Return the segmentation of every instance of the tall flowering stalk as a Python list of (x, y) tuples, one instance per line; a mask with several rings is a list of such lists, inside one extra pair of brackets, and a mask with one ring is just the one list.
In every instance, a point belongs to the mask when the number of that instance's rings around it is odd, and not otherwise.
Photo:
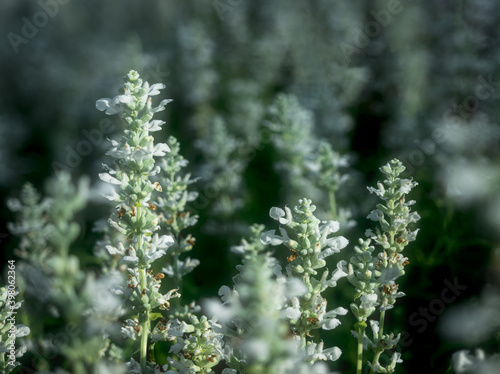
[(288, 279), (277, 275), (281, 269), (276, 258), (272, 257), (260, 239), (265, 225), (252, 225), (251, 236), (248, 240), (243, 239), (240, 245), (233, 247), (233, 251), (243, 256), (242, 264), (237, 266), (239, 274), (233, 278), (235, 285), (233, 289), (223, 285), (219, 292), (223, 303), (211, 300), (206, 303), (208, 309), (221, 319), (223, 331), (230, 343), (223, 348), (226, 364), (230, 367), (223, 370), (222, 374), (327, 374), (327, 366), (323, 363), (317, 363), (311, 367), (309, 353), (315, 353), (318, 360), (320, 355), (328, 355), (327, 351), (322, 350), (322, 344), (312, 346), (307, 353), (300, 346), (300, 342), (288, 337), (289, 327), (284, 315), (284, 306), (289, 299), (305, 292), (305, 286), (296, 278)]
[[(82, 374), (95, 371), (99, 367), (105, 365), (104, 356), (110, 342), (109, 336), (114, 333), (115, 322), (119, 317), (121, 310), (119, 300), (108, 289), (115, 283), (112, 277), (97, 277), (91, 273), (85, 273), (77, 257), (69, 250), (80, 233), (80, 227), (74, 220), (75, 213), (85, 207), (87, 192), (87, 184), (85, 179), (81, 179), (78, 187), (73, 186), (69, 173), (63, 171), (48, 182), (48, 196), (42, 199), (39, 193), (29, 183), (23, 187), (20, 198), (8, 200), (9, 208), (16, 213), (16, 222), (9, 224), (11, 232), (22, 237), (17, 253), (23, 259), (19, 262), (20, 286), (26, 300), (19, 313), (28, 316), (33, 335), (29, 349), (36, 355), (39, 367), (52, 367), (45, 357), (50, 354), (54, 363), (64, 358), (63, 366), (71, 369), (71, 373)], [(47, 333), (48, 327), (44, 325), (45, 320), (39, 317), (48, 311), (57, 324), (50, 329), (61, 334), (69, 334), (68, 325), (75, 333), (74, 338), (65, 343), (62, 347), (53, 334)], [(41, 350), (39, 355), (37, 349)]]
[(154, 114), (165, 109), (165, 105), (172, 100), (162, 100), (157, 108), (152, 106), (152, 96), (158, 95), (165, 86), (161, 84), (150, 85), (142, 80), (136, 71), (130, 71), (125, 77), (125, 83), (119, 95), (112, 99), (106, 98), (98, 100), (96, 104), (97, 109), (105, 112), (109, 115), (117, 114), (124, 122), (126, 126), (119, 141), (111, 140), (112, 147), (106, 154), (115, 159), (113, 167), (104, 165), (106, 172), (99, 175), (102, 180), (118, 187), (118, 191), (113, 190), (108, 198), (116, 203), (116, 210), (108, 221), (110, 225), (121, 233), (127, 238), (126, 242), (113, 243), (107, 247), (110, 254), (119, 254), (128, 265), (129, 279), (124, 292), (134, 313), (138, 315), (138, 319), (129, 319), (123, 332), (133, 339), (140, 336), (140, 366), (143, 373), (146, 369), (146, 362), (148, 355), (148, 340), (151, 336), (150, 314), (157, 308), (168, 309), (170, 298), (179, 296), (174, 289), (163, 295), (159, 291), (163, 274), (154, 274), (150, 269), (154, 261), (165, 255), (167, 249), (175, 242), (170, 235), (157, 235), (159, 217), (151, 200), (153, 191), (162, 191), (162, 185), (151, 180), (161, 169), (155, 165), (155, 157), (162, 157), (170, 150), (167, 144), (161, 143), (155, 144), (151, 132), (160, 131), (163, 121), (153, 119)]
[(355, 225), (355, 222), (351, 219), (352, 213), (350, 209), (339, 207), (337, 205), (337, 195), (340, 188), (345, 185), (345, 182), (349, 180), (350, 176), (345, 170), (349, 165), (349, 159), (347, 155), (342, 155), (334, 150), (330, 143), (320, 139), (317, 147), (317, 151), (314, 159), (307, 163), (312, 178), (318, 188), (327, 192), (330, 208), (330, 217), (334, 220), (338, 220), (344, 232)]
[[(379, 360), (381, 355), (384, 351), (393, 349), (400, 339), (400, 333), (395, 337), (393, 333), (384, 334), (384, 326), (386, 311), (393, 308), (397, 299), (405, 295), (399, 291), (395, 280), (405, 274), (404, 266), (409, 263), (407, 258), (402, 253), (408, 243), (415, 240), (418, 230), (411, 231), (407, 225), (418, 221), (421, 217), (415, 212), (411, 212), (409, 207), (416, 202), (412, 200), (406, 202), (405, 197), (417, 183), (412, 180), (398, 177), (406, 169), (399, 160), (394, 159), (379, 169), (386, 177), (385, 181), (377, 183), (377, 188), (368, 187), (369, 192), (378, 195), (383, 202), (376, 205), (377, 208), (370, 213), (367, 218), (379, 223), (374, 231), (369, 229), (365, 232), (369, 239), (359, 241), (359, 246), (355, 247), (356, 255), (351, 258), (348, 271), (348, 279), (354, 286), (356, 290), (355, 299), (360, 301), (351, 304), (351, 309), (358, 321), (355, 326), (355, 335), (358, 339), (358, 356), (357, 373), (362, 373), (362, 365), (363, 343), (373, 350), (374, 356), (373, 361), (368, 363), (372, 373), (387, 373), (394, 372), (396, 364), (401, 361), (400, 353), (394, 352), (389, 363), (384, 367)], [(369, 320), (370, 326), (373, 333), (373, 341), (365, 336), (368, 318), (375, 311), (377, 306), (380, 311), (379, 321)], [(375, 256), (371, 255), (375, 248), (371, 245), (372, 241), (382, 250)]]
[(347, 239), (341, 236), (335, 237), (330, 236), (339, 230), (339, 223), (335, 221), (321, 221), (312, 214), (317, 209), (309, 199), (300, 199), (298, 206), (295, 206), (293, 211), (287, 207), (283, 209), (275, 207), (270, 209), (270, 216), (280, 223), (279, 234), (272, 230), (263, 233), (262, 238), (263, 242), (274, 246), (283, 244), (291, 251), (286, 268), (286, 278), (299, 278), (304, 284), (306, 288), (305, 292), (301, 295), (293, 297), (284, 307), (284, 313), (289, 322), (292, 331), (300, 337), (301, 347), (307, 351), (311, 363), (318, 359), (336, 361), (340, 356), (341, 352), (339, 348), (335, 347), (323, 351), (323, 342), (317, 344), (307, 339), (311, 332), (317, 329), (330, 330), (336, 328), (341, 322), (335, 317), (348, 313), (345, 308), (340, 307), (327, 311), (327, 300), (320, 294), (328, 288), (336, 287), (338, 279), (348, 275), (343, 269), (346, 261), (339, 261), (329, 277), (330, 272), (326, 267), (326, 258), (346, 247), (348, 243)]
[(175, 283), (175, 287), (182, 293), (182, 277), (186, 275), (199, 265), (199, 260), (188, 258), (181, 260), (180, 255), (190, 251), (193, 247), (195, 243), (195, 238), (190, 234), (184, 235), (183, 231), (197, 223), (198, 216), (190, 213), (187, 209), (186, 204), (198, 198), (198, 193), (194, 191), (189, 191), (188, 186), (197, 181), (191, 178), (190, 173), (183, 174), (182, 171), (188, 165), (188, 161), (180, 154), (180, 145), (176, 138), (170, 136), (167, 140), (170, 150), (160, 161), (160, 166), (161, 170), (157, 179), (162, 186), (163, 192), (158, 194), (155, 204), (161, 217), (159, 225), (165, 233), (173, 237), (174, 241), (173, 245), (169, 249), (168, 254), (171, 260), (163, 270), (165, 274), (173, 278)]
[(271, 131), (271, 141), (279, 157), (279, 161), (275, 164), (275, 168), (286, 180), (286, 184), (288, 187), (287, 193), (293, 197), (293, 199), (303, 196), (306, 192), (311, 196), (311, 187), (313, 187), (308, 179), (304, 177), (306, 163), (305, 162), (313, 151), (316, 141), (313, 132), (314, 121), (312, 113), (301, 106), (296, 96), (292, 95), (278, 94), (268, 112), (268, 119), (265, 126)]

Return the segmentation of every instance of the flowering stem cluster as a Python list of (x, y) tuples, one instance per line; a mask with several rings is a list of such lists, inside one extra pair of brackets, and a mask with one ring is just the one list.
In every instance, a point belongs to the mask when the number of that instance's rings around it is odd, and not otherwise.
[[(57, 353), (65, 358), (64, 366), (71, 367), (72, 373), (81, 374), (94, 370), (100, 363), (109, 342), (110, 326), (119, 316), (119, 304), (115, 302), (112, 294), (102, 284), (109, 286), (113, 279), (96, 279), (93, 274), (86, 274), (81, 267), (78, 258), (70, 253), (70, 247), (80, 233), (80, 227), (74, 220), (74, 215), (85, 206), (88, 186), (83, 178), (77, 188), (73, 185), (69, 174), (63, 171), (49, 181), (47, 188), (49, 196), (41, 200), (40, 195), (31, 185), (24, 185), (20, 199), (10, 199), (8, 204), (11, 210), (17, 213), (17, 221), (8, 225), (12, 233), (23, 236), (17, 253), (22, 259), (18, 267), (24, 283), (20, 284), (27, 301), (22, 312), (31, 316), (31, 327), (33, 332), (38, 334), (46, 329), (39, 316), (47, 311), (66, 329), (69, 325), (79, 330), (78, 339), (73, 339), (67, 343), (63, 349), (58, 348)], [(46, 359), (42, 358), (57, 345), (49, 335), (36, 342), (41, 350), (39, 358), (42, 363)], [(34, 223), (29, 216), (31, 212), (39, 221)], [(31, 348), (35, 355), (37, 347), (34, 343)], [(39, 242), (25, 238), (39, 238)]]
[(186, 211), (186, 204), (196, 199), (199, 193), (192, 191), (188, 191), (188, 186), (197, 181), (188, 173), (182, 176), (181, 171), (187, 166), (188, 162), (179, 152), (180, 148), (179, 142), (171, 135), (167, 141), (170, 151), (161, 159), (159, 163), (161, 170), (157, 179), (162, 187), (163, 193), (158, 195), (155, 205), (156, 205), (161, 218), (159, 224), (163, 231), (175, 240), (168, 252), (171, 261), (162, 271), (174, 279), (175, 286), (182, 294), (182, 277), (189, 273), (199, 264), (199, 260), (188, 258), (183, 261), (179, 259), (181, 254), (190, 251), (195, 243), (195, 238), (189, 234), (185, 237), (180, 233), (185, 229), (195, 225), (198, 219), (198, 215), (193, 215), (188, 211)]
[(137, 72), (131, 70), (125, 78), (125, 82), (121, 94), (112, 99), (99, 99), (96, 104), (97, 109), (104, 111), (109, 115), (118, 114), (126, 125), (123, 136), (118, 141), (112, 140), (112, 149), (106, 153), (115, 159), (113, 167), (105, 165), (106, 173), (99, 174), (102, 181), (119, 186), (118, 192), (113, 191), (108, 198), (116, 203), (116, 210), (109, 220), (110, 225), (127, 237), (126, 243), (118, 242), (108, 246), (108, 251), (112, 254), (120, 254), (129, 267), (129, 277), (128, 286), (124, 291), (134, 312), (138, 314), (138, 320), (127, 320), (128, 326), (135, 323), (133, 339), (137, 336), (141, 337), (140, 354), (140, 367), (145, 372), (148, 353), (148, 339), (151, 335), (150, 314), (155, 308), (168, 309), (170, 298), (179, 296), (174, 289), (163, 295), (159, 291), (163, 273), (155, 274), (149, 270), (154, 261), (166, 254), (166, 250), (174, 243), (172, 236), (155, 234), (159, 227), (159, 216), (154, 205), (151, 201), (153, 191), (163, 191), (160, 182), (153, 182), (152, 178), (161, 170), (155, 163), (154, 157), (163, 156), (170, 150), (166, 143), (154, 144), (154, 139), (150, 132), (159, 131), (164, 121), (152, 120), (154, 113), (163, 110), (170, 100), (163, 100), (158, 107), (152, 107), (152, 96), (159, 94), (159, 90), (165, 88), (163, 84), (150, 85), (142, 80)]
[[(358, 321), (355, 326), (355, 334), (358, 338), (358, 374), (362, 369), (362, 349), (363, 339), (367, 339), (367, 343), (374, 353), (373, 361), (369, 365), (373, 372), (387, 373), (394, 371), (397, 362), (401, 362), (400, 353), (394, 352), (388, 366), (383, 367), (379, 361), (381, 354), (386, 350), (394, 348), (400, 338), (400, 334), (396, 337), (392, 334), (384, 334), (384, 325), (386, 311), (393, 308), (397, 298), (404, 296), (404, 293), (399, 291), (395, 280), (405, 274), (404, 266), (408, 264), (408, 258), (403, 256), (402, 252), (409, 242), (415, 240), (418, 230), (411, 231), (406, 227), (411, 223), (417, 222), (420, 218), (416, 212), (411, 212), (409, 207), (415, 203), (413, 200), (406, 202), (404, 197), (418, 184), (410, 179), (403, 179), (398, 176), (406, 169), (399, 160), (394, 159), (379, 169), (387, 178), (382, 182), (377, 182), (377, 188), (368, 187), (369, 193), (375, 193), (384, 202), (378, 204), (376, 209), (366, 217), (379, 223), (375, 230), (367, 230), (366, 234), (370, 239), (359, 241), (360, 246), (354, 247), (357, 254), (350, 259), (348, 280), (353, 284), (356, 290), (355, 300), (359, 299), (359, 304), (353, 303), (351, 309)], [(369, 321), (373, 334), (373, 342), (364, 336), (367, 319), (375, 310), (377, 306), (380, 311), (380, 321)], [(375, 248), (370, 245), (372, 241), (382, 249), (375, 258), (372, 254)]]
[[(243, 239), (240, 245), (232, 247), (233, 251), (243, 256), (242, 264), (238, 265), (239, 274), (233, 278), (235, 286), (232, 290), (225, 285), (218, 290), (223, 302), (211, 301), (207, 302), (207, 308), (214, 314), (220, 317), (224, 334), (230, 339), (224, 348), (224, 358), (229, 367), (223, 370), (222, 374), (317, 374), (326, 372), (324, 363), (309, 364), (309, 357), (296, 339), (287, 339), (289, 327), (283, 316), (283, 308), (289, 299), (302, 293), (304, 286), (296, 279), (287, 279), (281, 276), (275, 276), (282, 271), (276, 259), (272, 257), (260, 239), (265, 226), (256, 224), (251, 226), (251, 235), (248, 240)], [(321, 343), (309, 346), (310, 356), (328, 354)]]
[[(338, 326), (340, 322), (336, 317), (347, 313), (347, 310), (341, 307), (327, 311), (327, 300), (320, 294), (330, 287), (336, 287), (338, 279), (348, 275), (342, 269), (345, 265), (345, 261), (339, 261), (329, 279), (329, 270), (325, 269), (326, 263), (325, 259), (329, 256), (339, 252), (349, 243), (343, 236), (335, 237), (329, 236), (339, 230), (339, 223), (335, 221), (321, 221), (312, 214), (316, 208), (309, 199), (301, 199), (293, 212), (287, 207), (283, 209), (274, 207), (270, 211), (270, 216), (284, 226), (279, 228), (279, 235), (273, 230), (263, 233), (262, 240), (265, 244), (278, 245), (283, 244), (291, 251), (291, 255), (287, 257), (286, 278), (298, 277), (305, 286), (304, 293), (291, 299), (285, 309), (285, 314), (288, 319), (292, 331), (299, 335), (302, 348), (308, 351), (315, 343), (307, 341), (306, 336), (310, 336), (311, 331), (318, 329), (331, 330)], [(310, 362), (318, 359), (338, 360), (341, 350), (335, 347), (324, 351), (321, 356), (315, 352), (311, 352)], [(322, 342), (317, 348), (322, 350)]]

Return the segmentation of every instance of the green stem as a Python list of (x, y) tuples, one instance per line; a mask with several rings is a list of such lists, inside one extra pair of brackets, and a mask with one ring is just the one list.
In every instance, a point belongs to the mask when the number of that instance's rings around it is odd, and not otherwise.
[(76, 374), (86, 374), (87, 372), (84, 365), (81, 361), (76, 361), (73, 365), (73, 372)]
[[(5, 372), (3, 370), (5, 366), (5, 353), (3, 352), (1, 353), (0, 354), (0, 371), (1, 369), (0, 373), (1, 373)], [(0, 341), (1, 343), (1, 338)]]
[(358, 325), (358, 336), (357, 357), (357, 367), (356, 374), (362, 374), (363, 358), (362, 360), (363, 352), (363, 340), (365, 328), (363, 325)]
[(379, 329), (378, 338), (379, 340), (382, 339), (384, 327), (385, 315), (385, 310), (381, 312), (380, 316)]
[(306, 345), (306, 334), (305, 332), (301, 332), (300, 334), (301, 342), (301, 348), (304, 349), (305, 349)]
[[(141, 331), (142, 335), (141, 338), (140, 359), (140, 363), (142, 372), (145, 373), (148, 349), (149, 322), (149, 309), (145, 309), (141, 314)], [(147, 289), (146, 269), (140, 267), (139, 272), (141, 286), (141, 290)]]
[[(374, 358), (372, 362), (373, 363), (371, 364), (375, 366), (378, 361), (379, 361), (381, 353), (384, 351), (382, 350), (377, 350), (375, 354)], [(374, 374), (375, 372), (372, 368), (370, 372), (372, 374)]]
[(336, 203), (335, 192), (334, 190), (329, 190), (329, 198), (331, 215), (333, 220), (336, 220), (338, 216), (337, 211)]

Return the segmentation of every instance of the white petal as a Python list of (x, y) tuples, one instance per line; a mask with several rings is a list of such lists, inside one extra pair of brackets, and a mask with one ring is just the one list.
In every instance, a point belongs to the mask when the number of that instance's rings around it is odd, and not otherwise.
[(300, 310), (291, 307), (284, 309), (284, 315), (286, 318), (293, 319), (299, 319), (301, 315), (301, 314)]
[(263, 244), (268, 245), (272, 245), (274, 246), (279, 245), (283, 243), (283, 238), (277, 235), (275, 235), (274, 230), (270, 230), (261, 234), (261, 235), (260, 239)]
[(111, 99), (109, 98), (104, 98), (96, 101), (96, 108), (100, 111), (104, 111), (110, 108)]
[(161, 156), (159, 157), (165, 156), (166, 152), (170, 152), (170, 149), (168, 145), (164, 143), (159, 143), (154, 146), (152, 154), (154, 156)]
[(285, 216), (285, 212), (283, 209), (276, 207), (272, 207), (269, 213), (270, 217), (276, 220), (281, 224), (285, 224), (288, 223), (288, 220), (284, 218)]
[(106, 173), (100, 173), (99, 175), (100, 179), (104, 181), (105, 182), (118, 185), (121, 185), (121, 181), (111, 176), (110, 174)]
[(26, 326), (21, 324), (19, 324), (15, 326), (15, 334), (16, 338), (23, 337), (29, 335), (30, 331), (29, 327)]
[(322, 321), (322, 328), (325, 330), (331, 330), (335, 328), (341, 324), (339, 320), (335, 318), (330, 318), (332, 319), (327, 319)]
[(148, 96), (154, 96), (159, 94), (161, 92), (158, 90), (163, 89), (166, 87), (163, 83), (158, 83), (156, 84), (151, 85), (148, 91)]

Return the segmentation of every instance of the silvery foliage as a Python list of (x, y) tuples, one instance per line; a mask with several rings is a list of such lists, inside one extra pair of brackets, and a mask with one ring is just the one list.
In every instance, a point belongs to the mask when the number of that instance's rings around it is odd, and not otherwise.
[[(125, 83), (120, 95), (112, 99), (98, 99), (96, 107), (110, 115), (119, 114), (127, 126), (120, 141), (111, 140), (112, 148), (107, 154), (115, 158), (114, 167), (104, 166), (107, 172), (100, 174), (101, 180), (120, 187), (118, 192), (112, 190), (108, 198), (117, 203), (115, 212), (109, 220), (110, 226), (121, 232), (126, 239), (106, 246), (110, 255), (119, 255), (122, 261), (128, 265), (129, 278), (127, 287), (122, 287), (120, 291), (127, 299), (131, 308), (139, 317), (126, 319), (121, 331), (123, 335), (133, 340), (141, 337), (141, 349), (147, 353), (148, 340), (153, 344), (161, 340), (175, 342), (169, 351), (168, 365), (160, 366), (146, 361), (141, 353), (141, 364), (131, 359), (128, 364), (129, 374), (138, 371), (161, 372), (173, 367), (180, 372), (198, 372), (206, 374), (219, 362), (222, 345), (221, 335), (216, 332), (218, 325), (204, 316), (200, 318), (191, 313), (184, 313), (189, 323), (175, 319), (166, 320), (161, 313), (150, 314), (157, 308), (164, 310), (170, 309), (170, 299), (181, 296), (175, 288), (164, 294), (160, 293), (161, 281), (166, 274), (174, 277), (179, 286), (184, 275), (197, 265), (197, 260), (180, 261), (178, 256), (191, 248), (195, 241), (192, 237), (181, 238), (180, 231), (196, 223), (197, 217), (185, 212), (186, 203), (195, 199), (198, 194), (187, 191), (187, 186), (194, 182), (188, 174), (180, 176), (180, 170), (188, 164), (179, 153), (179, 143), (171, 136), (167, 143), (154, 144), (154, 139), (148, 132), (159, 131), (164, 122), (159, 120), (152, 120), (154, 113), (161, 111), (170, 100), (164, 100), (153, 109), (151, 96), (158, 95), (164, 84), (149, 85), (141, 80), (137, 72), (131, 70), (125, 78)], [(156, 260), (164, 256), (168, 251), (174, 260), (173, 265), (165, 267), (164, 273), (153, 274), (152, 270), (146, 272)], [(159, 166), (155, 164), (155, 156), (164, 157)], [(149, 320), (160, 320), (151, 328)], [(159, 235), (158, 231), (166, 231), (169, 235)]]
[[(289, 324), (292, 331), (300, 337), (302, 347), (308, 352), (324, 348), (322, 343), (317, 344), (306, 339), (310, 332), (316, 329), (330, 330), (335, 328), (341, 323), (337, 316), (347, 314), (347, 309), (340, 307), (327, 311), (327, 300), (320, 294), (328, 288), (336, 287), (338, 280), (348, 275), (343, 269), (346, 265), (345, 261), (339, 261), (329, 277), (330, 271), (325, 269), (327, 257), (340, 252), (348, 243), (347, 239), (342, 236), (330, 236), (339, 230), (339, 221), (321, 221), (313, 215), (316, 208), (309, 199), (300, 199), (298, 205), (294, 207), (293, 211), (287, 207), (283, 209), (275, 207), (270, 209), (270, 216), (280, 224), (278, 233), (274, 230), (263, 232), (261, 238), (263, 243), (275, 246), (284, 244), (291, 252), (287, 259), (288, 263), (285, 269), (285, 274), (282, 274), (281, 269), (277, 269), (278, 279), (283, 281), (298, 278), (306, 286), (301, 294), (288, 299), (283, 308), (283, 313)], [(334, 347), (324, 350), (321, 355), (316, 351), (307, 358), (312, 362), (319, 360), (337, 360), (341, 353), (340, 348)]]
[(63, 323), (73, 325), (79, 332), (80, 339), (71, 339), (63, 351), (49, 336), (38, 341), (32, 340), (31, 348), (36, 355), (37, 343), (43, 355), (56, 353), (66, 359), (66, 365), (76, 373), (83, 373), (101, 364), (111, 336), (116, 332), (115, 322), (122, 313), (121, 303), (108, 288), (118, 284), (117, 279), (109, 275), (100, 277), (84, 273), (76, 256), (70, 254), (70, 247), (80, 233), (80, 227), (74, 220), (74, 215), (85, 206), (88, 193), (88, 181), (82, 178), (76, 188), (71, 182), (70, 174), (62, 172), (48, 181), (47, 189), (48, 196), (42, 199), (40, 194), (29, 184), (24, 186), (19, 199), (13, 198), (8, 201), (8, 206), (17, 216), (17, 221), (8, 225), (13, 234), (23, 236), (17, 252), (22, 259), (18, 265), (18, 270), (22, 277), (21, 287), (25, 296), (37, 302), (26, 304), (22, 311), (33, 315), (31, 329), (37, 332), (43, 327), (38, 315), (46, 311)]
[(168, 251), (171, 260), (162, 270), (163, 273), (175, 279), (177, 289), (181, 287), (182, 277), (189, 273), (199, 264), (199, 260), (188, 258), (184, 260), (179, 259), (180, 255), (191, 250), (195, 242), (195, 238), (190, 235), (184, 236), (180, 233), (184, 230), (195, 225), (198, 219), (198, 215), (192, 215), (186, 208), (187, 203), (194, 201), (198, 197), (198, 193), (194, 191), (188, 191), (188, 186), (196, 182), (196, 179), (192, 179), (189, 173), (183, 174), (182, 170), (188, 165), (188, 161), (179, 153), (180, 149), (179, 142), (171, 135), (167, 141), (170, 151), (161, 159), (159, 163), (161, 170), (157, 178), (163, 190), (156, 199), (155, 204), (158, 210), (161, 215), (159, 225), (165, 233), (173, 237), (174, 242)]
[(315, 146), (316, 142), (313, 132), (314, 121), (312, 112), (305, 109), (301, 106), (296, 96), (283, 94), (278, 94), (268, 111), (268, 118), (265, 124), (267, 128), (271, 131), (271, 142), (278, 155), (278, 160), (273, 167), (285, 178), (287, 187), (287, 193), (292, 196), (293, 200), (307, 193), (311, 197), (311, 188), (315, 190), (308, 178), (305, 178), (306, 170), (306, 163)]
[(196, 147), (202, 152), (205, 162), (200, 168), (198, 173), (205, 184), (206, 193), (200, 196), (200, 205), (209, 206), (211, 216), (218, 219), (209, 222), (207, 228), (211, 233), (219, 230), (228, 231), (228, 227), (223, 228), (224, 223), (231, 221), (236, 211), (243, 206), (244, 201), (242, 196), (243, 174), (247, 161), (239, 155), (243, 142), (235, 137), (228, 129), (226, 121), (222, 117), (216, 116), (208, 119), (208, 126), (200, 131), (199, 135), (201, 139), (195, 142)]
[(222, 301), (208, 300), (205, 305), (210, 314), (218, 316), (227, 341), (224, 351), (224, 357), (228, 368), (223, 370), (223, 374), (231, 374), (276, 373), (281, 374), (304, 373), (328, 373), (328, 367), (320, 362), (312, 366), (311, 362), (331, 355), (329, 350), (323, 350), (323, 343), (309, 345), (307, 351), (301, 348), (298, 340), (287, 336), (289, 328), (284, 318), (284, 306), (287, 300), (305, 291), (304, 286), (298, 279), (286, 279), (279, 275), (280, 269), (276, 259), (270, 256), (260, 238), (264, 229), (264, 225), (252, 225), (251, 230), (252, 234), (249, 240), (242, 240), (241, 244), (232, 248), (234, 252), (241, 254), (244, 258), (241, 265), (237, 267), (239, 273), (234, 279), (234, 289), (224, 286), (218, 291)]
[[(150, 86), (148, 82), (143, 82), (136, 71), (131, 71), (124, 77), (125, 83), (119, 94), (113, 98), (100, 99), (96, 103), (97, 110), (105, 111), (108, 115), (119, 115), (126, 125), (119, 141), (111, 140), (111, 148), (106, 154), (114, 158), (114, 163), (111, 167), (104, 164), (105, 173), (98, 174), (101, 179), (111, 185), (118, 187), (118, 191), (110, 189), (107, 199), (116, 202), (115, 211), (108, 221), (110, 226), (122, 234), (125, 240), (109, 243), (106, 247), (111, 256), (118, 255), (128, 267), (128, 287), (121, 287), (119, 293), (127, 299), (128, 305), (134, 313), (139, 315), (140, 320), (128, 319), (122, 329), (122, 333), (133, 340), (141, 335), (141, 354), (147, 347), (147, 338), (152, 339), (149, 318), (149, 313), (157, 308), (164, 310), (169, 308), (171, 298), (181, 296), (173, 289), (164, 294), (160, 293), (161, 279), (165, 277), (163, 273), (154, 274), (148, 270), (156, 260), (162, 257), (175, 240), (170, 235), (158, 235), (159, 223), (159, 215), (155, 212), (156, 208), (152, 201), (152, 191), (162, 191), (162, 185), (150, 179), (160, 173), (160, 167), (155, 165), (155, 157), (161, 157), (171, 150), (166, 143), (155, 144), (150, 132), (160, 131), (164, 121), (153, 119), (154, 114), (165, 109), (170, 100), (162, 100), (158, 106), (152, 107), (152, 96), (158, 95), (165, 86), (161, 84), (154, 84)], [(141, 366), (145, 366), (145, 357), (141, 357)]]
[[(398, 177), (406, 169), (399, 160), (394, 159), (379, 169), (387, 178), (382, 182), (377, 182), (377, 188), (368, 187), (369, 192), (377, 195), (384, 202), (378, 204), (376, 209), (369, 214), (367, 218), (378, 223), (375, 232), (370, 229), (366, 230), (367, 240), (359, 239), (359, 246), (355, 246), (356, 255), (351, 258), (347, 269), (349, 282), (355, 287), (355, 294), (354, 299), (359, 301), (351, 304), (351, 310), (357, 319), (356, 330), (352, 333), (357, 338), (359, 331), (364, 331), (369, 321), (373, 339), (363, 336), (363, 348), (373, 350), (375, 359), (367, 364), (376, 372), (393, 372), (397, 363), (402, 361), (398, 352), (393, 353), (389, 364), (385, 367), (378, 361), (382, 351), (393, 349), (400, 339), (400, 333), (395, 337), (393, 333), (387, 334), (382, 334), (383, 328), (377, 321), (367, 319), (378, 309), (385, 315), (385, 311), (393, 308), (397, 299), (406, 295), (398, 290), (397, 278), (405, 274), (404, 267), (408, 263), (408, 258), (401, 254), (410, 241), (415, 241), (418, 229), (412, 231), (408, 228), (409, 224), (416, 222), (420, 219), (418, 213), (410, 211), (410, 206), (416, 202), (412, 200), (405, 202), (405, 196), (418, 184), (412, 180)], [(372, 254), (375, 248), (372, 243), (380, 247), (381, 251), (377, 255)]]
[(309, 171), (310, 176), (313, 180), (318, 188), (328, 192), (328, 196), (330, 201), (330, 217), (335, 220), (339, 221), (341, 228), (345, 231), (356, 225), (355, 221), (351, 219), (352, 213), (350, 209), (342, 207), (338, 208), (336, 203), (337, 193), (341, 187), (345, 187), (346, 182), (350, 179), (350, 175), (346, 171), (350, 164), (349, 157), (336, 152), (328, 142), (321, 140), (317, 144), (317, 149), (312, 159), (306, 162), (306, 166)]

